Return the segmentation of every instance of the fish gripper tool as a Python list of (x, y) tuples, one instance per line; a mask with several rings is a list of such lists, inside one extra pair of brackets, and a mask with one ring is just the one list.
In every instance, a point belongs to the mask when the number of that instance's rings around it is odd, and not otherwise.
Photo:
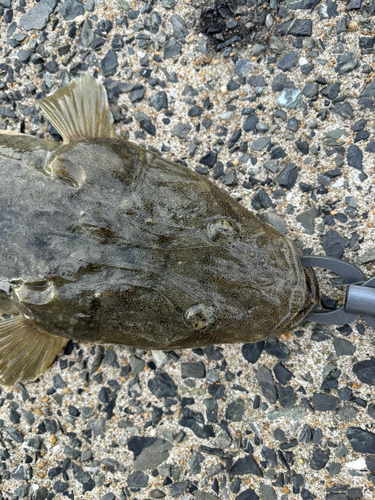
[(303, 267), (317, 267), (329, 270), (338, 275), (347, 285), (345, 304), (341, 307), (332, 311), (313, 312), (307, 319), (312, 322), (331, 325), (343, 325), (357, 320), (360, 316), (373, 328), (375, 328), (375, 276), (367, 281), (361, 270), (351, 263), (331, 257), (323, 256), (306, 255), (299, 258)]

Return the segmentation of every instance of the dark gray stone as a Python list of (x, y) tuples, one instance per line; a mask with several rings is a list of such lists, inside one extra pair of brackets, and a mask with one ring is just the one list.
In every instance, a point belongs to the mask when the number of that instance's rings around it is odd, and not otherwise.
[(277, 67), (283, 71), (290, 71), (297, 63), (298, 58), (297, 53), (296, 51), (293, 51), (282, 58), (277, 65)]
[(253, 489), (250, 488), (242, 492), (237, 496), (236, 496), (235, 500), (259, 500), (260, 498), (257, 494)]
[(21, 18), (19, 22), (19, 27), (27, 31), (34, 29), (39, 30), (43, 29), (46, 25), (49, 19), (50, 14), (52, 13), (57, 4), (57, 0), (43, 0), (39, 3), (37, 3), (26, 12)]
[(269, 137), (262, 137), (258, 139), (257, 139), (251, 144), (251, 148), (256, 151), (260, 151), (262, 150), (270, 144), (271, 140), (271, 138)]
[(127, 479), (127, 483), (130, 488), (144, 488), (148, 486), (149, 478), (148, 474), (142, 471), (135, 471), (131, 473), (130, 473)]
[(242, 420), (244, 409), (244, 400), (240, 398), (239, 398), (234, 401), (228, 404), (228, 405), (225, 412), (225, 418), (228, 420), (235, 422), (239, 422)]
[(31, 52), (28, 50), (20, 50), (17, 55), (20, 62), (24, 64), (28, 64), (30, 60), (31, 56)]
[(191, 416), (186, 416), (182, 417), (179, 421), (179, 425), (191, 429), (196, 436), (202, 439), (207, 439), (214, 436), (213, 426), (209, 425), (205, 425), (203, 415), (195, 411)]
[(243, 356), (245, 360), (252, 364), (255, 364), (259, 358), (263, 350), (265, 343), (264, 341), (257, 342), (259, 343), (245, 344), (243, 345), (241, 351)]
[(340, 235), (334, 230), (330, 229), (325, 235), (323, 235), (321, 239), (323, 247), (325, 251), (326, 255), (330, 257), (341, 258), (343, 254), (345, 249), (349, 245), (348, 240)]
[(337, 356), (353, 355), (356, 351), (356, 347), (348, 340), (338, 337), (334, 337), (333, 340), (334, 347), (336, 352)]
[(336, 98), (338, 95), (340, 88), (341, 83), (340, 82), (336, 82), (334, 83), (329, 85), (321, 90), (322, 95), (332, 100)]
[(161, 109), (168, 109), (168, 102), (167, 95), (165, 91), (160, 91), (152, 96), (148, 104), (156, 109), (157, 111), (161, 111)]
[(108, 347), (105, 351), (104, 358), (103, 356), (102, 363), (109, 366), (118, 368), (119, 366), (119, 364), (117, 360), (117, 356), (114, 350), (109, 348)]
[(134, 453), (134, 470), (138, 471), (142, 471), (156, 467), (169, 458), (169, 452), (173, 447), (173, 443), (170, 442), (161, 438), (137, 436), (132, 436), (128, 441), (128, 449)]
[(337, 8), (337, 4), (332, 1), (328, 1), (323, 3), (319, 6), (318, 12), (321, 19), (335, 18), (338, 14)]
[(164, 372), (156, 374), (154, 378), (148, 381), (148, 387), (152, 394), (159, 398), (166, 397), (172, 397), (176, 395), (177, 391), (177, 387), (170, 376)]
[(277, 500), (277, 494), (273, 487), (267, 485), (261, 482), (260, 487), (261, 499), (264, 500)]
[(347, 156), (348, 165), (358, 170), (362, 170), (363, 156), (363, 154), (361, 150), (358, 146), (354, 145), (350, 145), (348, 149)]
[(187, 489), (190, 484), (190, 481), (188, 480), (183, 480), (185, 481), (176, 482), (171, 485), (171, 496), (173, 497), (181, 494)]
[(312, 21), (308, 19), (296, 19), (293, 23), (288, 32), (289, 35), (300, 36), (311, 36), (312, 32)]
[(284, 74), (280, 73), (276, 75), (272, 82), (272, 90), (275, 92), (280, 92), (284, 90), (289, 88), (291, 89), (295, 89), (294, 85)]
[(208, 151), (204, 156), (200, 158), (199, 163), (208, 167), (208, 168), (212, 168), (214, 165), (217, 159), (217, 152), (213, 151)]
[(357, 377), (361, 382), (366, 384), (375, 386), (375, 357), (367, 360), (361, 361), (353, 365), (353, 371)]
[(267, 340), (267, 341), (265, 345), (265, 350), (268, 354), (276, 357), (281, 361), (286, 361), (288, 360), (290, 356), (290, 352), (288, 347), (277, 339), (272, 337)]
[(303, 155), (307, 155), (309, 152), (309, 143), (308, 145), (307, 141), (303, 141), (297, 140), (295, 143), (297, 148), (302, 154)]
[(335, 411), (340, 400), (336, 397), (332, 395), (324, 393), (314, 393), (313, 396), (313, 406), (316, 411)]
[(296, 219), (304, 228), (308, 234), (314, 234), (315, 230), (315, 218), (319, 217), (320, 213), (318, 209), (317, 209), (313, 207), (308, 210), (304, 212), (303, 212), (296, 217)]
[(263, 396), (272, 404), (276, 404), (277, 397), (275, 384), (271, 372), (267, 367), (263, 366), (256, 372), (256, 377), (259, 384), (261, 388)]
[(115, 500), (116, 497), (115, 497), (114, 493), (110, 492), (106, 493), (101, 499), (102, 500)]
[[(131, 91), (129, 93), (129, 100), (133, 103), (140, 101), (143, 99), (145, 92), (145, 88), (141, 85), (135, 85)], [(144, 117), (139, 119), (139, 121), (147, 131), (147, 127), (144, 125), (147, 123), (151, 124), (151, 120), (150, 118), (143, 115), (142, 116)]]
[(273, 370), (275, 375), (277, 379), (281, 384), (286, 385), (289, 380), (294, 377), (293, 373), (288, 370), (281, 362), (280, 362), (275, 365), (275, 366)]
[(234, 68), (234, 72), (240, 77), (245, 77), (250, 72), (251, 68), (251, 61), (247, 59), (245, 59), (237, 62), (236, 66)]
[(244, 457), (239, 459), (235, 462), (233, 464), (229, 471), (229, 476), (231, 477), (235, 476), (240, 475), (252, 474), (257, 476), (262, 477), (262, 473), (259, 468), (252, 455), (248, 454)]
[(316, 83), (312, 82), (308, 82), (306, 83), (305, 83), (302, 93), (305, 97), (312, 98), (313, 98), (317, 96), (319, 91), (319, 85)]
[(270, 198), (266, 191), (262, 187), (253, 197), (251, 200), (251, 204), (254, 209), (255, 210), (259, 210), (263, 208), (267, 208), (271, 206), (272, 203)]
[(30, 484), (26, 484), (18, 487), (14, 492), (14, 494), (16, 497), (23, 498), (27, 497), (30, 489)]
[(295, 164), (291, 163), (288, 163), (284, 168), (278, 175), (276, 179), (281, 188), (285, 188), (289, 190), (294, 186), (298, 176), (298, 168)]
[(8, 426), (4, 426), (3, 429), (8, 435), (11, 439), (17, 443), (23, 443), (24, 441), (24, 439), (23, 434), (14, 427)]
[(253, 114), (250, 114), (246, 119), (243, 124), (243, 128), (245, 132), (255, 130), (258, 120), (257, 115)]
[(218, 410), (218, 405), (216, 399), (212, 398), (208, 398), (203, 400), (203, 402), (206, 408), (206, 416), (207, 420), (213, 422), (217, 423), (218, 422), (218, 418), (217, 414)]
[(359, 60), (357, 56), (354, 52), (348, 52), (344, 54), (337, 57), (337, 65), (334, 70), (338, 73), (338, 76), (343, 76), (341, 75), (347, 74), (354, 70), (358, 65), (359, 64)]
[(236, 130), (235, 130), (230, 138), (228, 142), (228, 149), (230, 149), (237, 143), (240, 138), (242, 134), (242, 132), (240, 128)]
[(294, 405), (297, 399), (297, 397), (292, 387), (288, 386), (284, 387), (284, 386), (278, 383), (279, 384), (276, 384), (278, 394), (278, 398), (281, 405), (281, 406), (286, 407), (290, 407)]
[(263, 76), (259, 75), (253, 75), (248, 78), (248, 82), (251, 86), (256, 87), (262, 87), (267, 85), (267, 83)]
[(268, 462), (268, 466), (271, 468), (276, 468), (277, 466), (277, 458), (276, 451), (273, 449), (267, 446), (262, 446), (261, 452), (263, 457)]
[(296, 118), (292, 117), (293, 118), (288, 119), (287, 126), (286, 125), (287, 130), (289, 130), (293, 132), (297, 132), (298, 131), (300, 127), (300, 123)]
[(358, 427), (350, 427), (347, 431), (347, 437), (352, 447), (356, 452), (361, 453), (368, 453), (375, 454), (375, 434), (365, 430)]
[(0, 106), (0, 116), (2, 116), (8, 118), (16, 118), (16, 115), (13, 110), (9, 108), (4, 106)]
[(117, 70), (118, 62), (116, 52), (111, 49), (110, 49), (102, 60), (101, 63), (101, 69), (104, 76), (107, 77), (111, 76), (115, 74)]
[(59, 6), (59, 11), (62, 17), (67, 20), (70, 21), (74, 20), (75, 18), (84, 14), (84, 9), (82, 3), (77, 0), (66, 0)]
[(205, 455), (204, 455), (196, 450), (193, 450), (192, 454), (189, 460), (189, 464), (190, 470), (192, 474), (197, 474), (201, 472), (201, 465), (200, 465), (205, 459)]
[(56, 493), (60, 493), (66, 491), (68, 488), (69, 487), (68, 483), (61, 481), (56, 481), (53, 487), (53, 488)]
[(91, 21), (89, 19), (85, 19), (84, 24), (83, 22), (80, 38), (80, 43), (85, 47), (89, 47), (93, 41), (94, 39), (94, 29), (93, 29)]
[(337, 410), (334, 416), (334, 421), (337, 422), (353, 422), (353, 421), (356, 417), (358, 413), (358, 410), (352, 405), (348, 404), (337, 409)]
[(307, 443), (311, 442), (312, 438), (312, 431), (310, 427), (306, 424), (304, 424), (304, 425), (298, 436), (298, 441), (302, 443)]
[(313, 454), (310, 464), (310, 467), (315, 470), (320, 470), (324, 468), (327, 463), (329, 459), (329, 453), (325, 453), (324, 451), (319, 448), (315, 448)]
[(360, 96), (363, 97), (375, 97), (375, 79), (374, 77), (371, 81), (365, 88), (362, 92)]
[(177, 55), (181, 52), (181, 45), (176, 41), (175, 37), (171, 36), (166, 42), (164, 45), (163, 50), (163, 55), (164, 59), (168, 59)]
[(179, 122), (174, 128), (172, 131), (172, 135), (175, 136), (176, 136), (182, 139), (185, 139), (192, 129), (192, 128), (189, 124), (185, 124), (181, 122)]
[(274, 227), (280, 232), (284, 234), (288, 232), (286, 225), (285, 219), (275, 211), (268, 211), (270, 212), (258, 214), (260, 215), (257, 216), (262, 220), (266, 222)]
[(172, 24), (173, 30), (173, 36), (178, 40), (185, 38), (189, 33), (188, 29), (183, 19), (177, 14), (173, 14), (170, 19)]
[(48, 495), (48, 492), (46, 487), (40, 487), (33, 495), (32, 500), (46, 500)]
[(345, 119), (353, 119), (354, 117), (353, 109), (351, 105), (348, 102), (344, 103), (335, 104), (330, 108), (332, 111), (340, 116)]
[(185, 362), (181, 363), (181, 377), (184, 379), (189, 377), (196, 378), (204, 378), (206, 373), (205, 370), (205, 365), (201, 362)]

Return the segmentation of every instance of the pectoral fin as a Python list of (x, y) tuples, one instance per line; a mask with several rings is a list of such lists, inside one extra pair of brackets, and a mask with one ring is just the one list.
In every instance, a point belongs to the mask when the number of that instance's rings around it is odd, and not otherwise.
[(65, 346), (69, 342), (65, 338), (54, 336), (41, 331), (21, 316), (18, 316), (7, 320), (0, 321), (0, 384), (12, 386), (28, 378), (35, 379), (44, 372), (53, 361), (56, 356)]
[(105, 89), (103, 85), (93, 78), (86, 75), (79, 79), (75, 79), (67, 86), (58, 90), (51, 95), (37, 102), (48, 117), (48, 119), (63, 138), (64, 142), (67, 143), (88, 138), (102, 137), (113, 138), (117, 138), (113, 126), (113, 118), (108, 103)]

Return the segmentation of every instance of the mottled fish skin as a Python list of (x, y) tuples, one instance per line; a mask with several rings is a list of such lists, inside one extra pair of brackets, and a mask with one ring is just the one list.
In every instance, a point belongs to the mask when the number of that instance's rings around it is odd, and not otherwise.
[[(20, 315), (31, 325), (51, 335), (82, 341), (120, 344), (137, 347), (158, 349), (202, 346), (215, 343), (253, 342), (284, 333), (307, 317), (317, 303), (318, 293), (313, 272), (302, 268), (295, 245), (271, 226), (261, 221), (222, 190), (197, 173), (157, 155), (133, 143), (114, 138), (114, 134), (106, 132), (104, 137), (64, 137), (65, 144), (24, 136), (0, 135), (0, 232), (1, 246), (0, 269), (0, 311)], [(82, 83), (100, 86), (92, 78)]]

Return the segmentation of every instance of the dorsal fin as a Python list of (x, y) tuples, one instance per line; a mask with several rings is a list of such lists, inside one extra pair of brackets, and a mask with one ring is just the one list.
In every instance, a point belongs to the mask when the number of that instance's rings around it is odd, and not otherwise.
[(53, 361), (56, 356), (67, 344), (68, 340), (64, 338), (51, 335), (40, 330), (28, 322), (23, 316), (17, 316), (9, 319), (0, 321), (0, 384), (11, 386), (28, 378), (35, 379), (44, 372)]
[(64, 142), (67, 143), (88, 138), (100, 137), (115, 138), (117, 137), (114, 130), (113, 123), (113, 118), (109, 106), (104, 86), (92, 77), (86, 75), (78, 79), (73, 80), (68, 86), (58, 90), (51, 95), (37, 102), (48, 117), (48, 119), (63, 138)]

